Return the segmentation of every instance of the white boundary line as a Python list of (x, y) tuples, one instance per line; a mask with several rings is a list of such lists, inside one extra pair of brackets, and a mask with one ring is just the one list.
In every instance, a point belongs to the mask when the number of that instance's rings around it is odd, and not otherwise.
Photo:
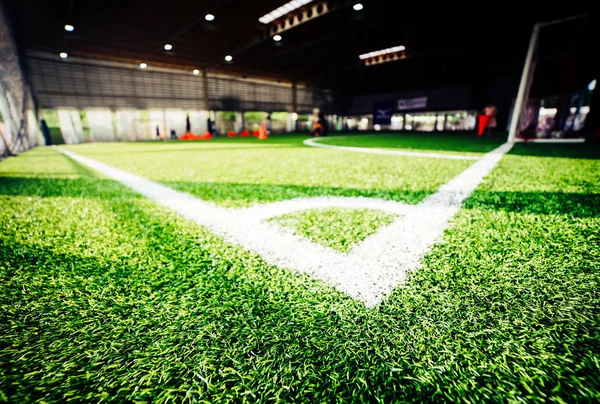
[[(262, 256), (269, 264), (310, 274), (323, 280), (369, 307), (375, 306), (420, 265), (420, 260), (443, 234), (451, 219), (460, 208), (463, 202), (476, 188), (512, 147), (512, 143), (506, 143), (489, 153), (444, 185), (435, 193), (417, 205), (409, 205), (392, 201), (368, 198), (322, 197), (297, 199), (258, 205), (242, 209), (231, 209), (223, 208), (184, 193), (97, 161), (60, 148), (56, 149), (74, 160), (91, 168), (127, 186), (135, 191), (222, 236), (225, 240), (239, 245)], [(345, 207), (378, 209), (388, 212), (402, 215), (389, 225), (380, 229), (347, 254), (341, 253), (314, 243), (266, 220), (286, 213), (322, 207)]]
[[(319, 141), (327, 138), (310, 138), (303, 141), (304, 145), (312, 147), (327, 148), (351, 152), (355, 152), (372, 154), (393, 155), (413, 157), (421, 157), (442, 159), (463, 160), (478, 160), (482, 157), (477, 156), (446, 154), (439, 153), (419, 152), (415, 152), (398, 150), (394, 150), (375, 148), (353, 147), (332, 145), (320, 143)], [(345, 138), (349, 138), (347, 137), (336, 137), (336, 139)]]

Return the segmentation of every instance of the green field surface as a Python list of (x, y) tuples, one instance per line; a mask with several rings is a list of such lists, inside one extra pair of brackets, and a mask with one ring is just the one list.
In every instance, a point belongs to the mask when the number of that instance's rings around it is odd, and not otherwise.
[(254, 139), (219, 139), (209, 142), (178, 142), (134, 144), (89, 144), (65, 147), (66, 149), (95, 159), (227, 207), (236, 207), (308, 196), (332, 195), (337, 196), (360, 196), (381, 198), (416, 204), (434, 192), (443, 184), (467, 168), (473, 161), (452, 160), (373, 155), (360, 155), (332, 150), (306, 147), (302, 143), (306, 136), (273, 136), (267, 142)]
[(323, 208), (297, 212), (273, 218), (269, 220), (283, 227), (293, 230), (294, 234), (301, 235), (321, 245), (332, 248), (341, 252), (348, 252), (353, 247), (374, 233), (383, 226), (389, 225), (398, 216), (373, 209), (324, 208)]
[[(478, 137), (473, 133), (414, 133), (351, 135), (337, 135), (319, 139), (320, 143), (339, 146), (362, 147), (389, 149), (401, 149), (407, 151), (439, 153), (444, 154), (457, 154), (469, 156), (474, 156), (489, 152), (507, 140), (507, 133), (501, 132), (495, 132), (492, 138)], [(512, 154), (580, 158), (600, 158), (600, 143), (586, 144), (584, 148), (581, 144), (517, 144)]]
[[(600, 398), (600, 158), (589, 145), (553, 145), (517, 144), (465, 203), (440, 241), (423, 260), (423, 266), (378, 306), (370, 309), (319, 280), (266, 264), (260, 257), (222, 239), (49, 148), (39, 147), (0, 164), (0, 402), (398, 402), (598, 402)], [(352, 153), (305, 147), (300, 136), (288, 136), (264, 141), (235, 139), (206, 142), (89, 144), (65, 148), (226, 206), (245, 206), (260, 202), (319, 195), (361, 195), (417, 203), (473, 162)], [(303, 217), (302, 234), (334, 240), (345, 231), (330, 224), (345, 213), (335, 212), (319, 229)], [(373, 137), (363, 136), (364, 147), (371, 147)]]
[(363, 135), (361, 134), (333, 136), (319, 139), (320, 143), (340, 146), (365, 147), (387, 149), (401, 149), (409, 151), (422, 152), (430, 152), (446, 154), (479, 155), (490, 151), (499, 146), (507, 140), (507, 134), (501, 133), (495, 133), (493, 138), (478, 137), (473, 133), (424, 133), (374, 134)]

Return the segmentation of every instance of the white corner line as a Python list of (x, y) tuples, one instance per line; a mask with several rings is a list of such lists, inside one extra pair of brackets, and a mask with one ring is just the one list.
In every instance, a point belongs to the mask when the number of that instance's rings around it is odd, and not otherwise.
[(327, 138), (311, 138), (303, 141), (304, 145), (311, 147), (327, 148), (350, 152), (354, 152), (372, 154), (405, 156), (412, 157), (419, 157), (456, 160), (478, 160), (482, 157), (477, 156), (450, 154), (405, 151), (401, 150), (394, 150), (375, 148), (355, 147), (331, 145), (318, 142)]
[[(421, 260), (441, 237), (464, 202), (512, 147), (514, 143), (505, 143), (481, 158), (417, 205), (409, 205), (392, 201), (358, 197), (329, 197), (299, 198), (237, 209), (224, 208), (191, 195), (61, 148), (54, 147), (59, 152), (78, 162), (95, 170), (207, 229), (229, 242), (240, 246), (261, 256), (264, 261), (271, 265), (309, 274), (325, 282), (369, 307), (375, 307), (399, 285), (403, 283), (409, 274), (421, 266)], [(322, 246), (266, 221), (267, 218), (299, 210), (313, 209), (319, 207), (362, 207), (376, 209), (401, 214), (391, 224), (380, 229), (346, 254)]]

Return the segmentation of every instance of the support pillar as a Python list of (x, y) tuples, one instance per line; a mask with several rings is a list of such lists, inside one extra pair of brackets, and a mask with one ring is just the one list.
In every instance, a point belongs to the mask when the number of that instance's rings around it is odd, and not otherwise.
[(288, 113), (287, 116), (286, 128), (286, 132), (294, 132), (297, 119), (296, 118), (296, 114), (294, 113)]
[(235, 125), (234, 130), (236, 133), (240, 133), (243, 130), (244, 126), (244, 121), (243, 112), (235, 112)]
[(202, 72), (204, 95), (204, 101), (205, 109), (206, 111), (210, 111), (209, 98), (209, 91), (208, 86), (207, 71), (204, 69)]
[[(297, 114), (293, 116), (297, 116), (298, 112), (297, 93), (297, 84), (294, 82), (292, 85), (292, 114)], [(295, 119), (294, 122), (293, 131), (296, 132), (298, 131), (297, 119)]]

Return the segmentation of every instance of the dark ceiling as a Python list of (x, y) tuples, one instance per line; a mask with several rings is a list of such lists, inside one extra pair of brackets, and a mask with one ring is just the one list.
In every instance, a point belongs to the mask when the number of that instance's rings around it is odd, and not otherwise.
[[(453, 85), (485, 85), (495, 77), (520, 74), (533, 24), (590, 11), (591, 2), (576, 2), (554, 5), (550, 2), (493, 2), (474, 5), (457, 2), (402, 1), (362, 0), (365, 9), (357, 13), (346, 0), (333, 0), (335, 11), (285, 32), (283, 41), (277, 44), (269, 38), (251, 46), (265, 28), (257, 18), (287, 2), (287, 0), (56, 0), (8, 0), (20, 44), (25, 48), (57, 53), (64, 51), (74, 55), (93, 56), (191, 68), (198, 68), (312, 84), (350, 94)], [(543, 62), (548, 66), (537, 83), (554, 83), (564, 67), (567, 56), (588, 33), (589, 22), (578, 20), (544, 43)], [(360, 66), (358, 54), (404, 44), (410, 59), (369, 67)], [(203, 19), (207, 12), (213, 13), (217, 19), (210, 24)], [(67, 23), (75, 25), (75, 32), (67, 34), (62, 27)], [(235, 56), (233, 64), (224, 63), (223, 58), (228, 52)], [(163, 50), (164, 43), (174, 44), (171, 53)]]

